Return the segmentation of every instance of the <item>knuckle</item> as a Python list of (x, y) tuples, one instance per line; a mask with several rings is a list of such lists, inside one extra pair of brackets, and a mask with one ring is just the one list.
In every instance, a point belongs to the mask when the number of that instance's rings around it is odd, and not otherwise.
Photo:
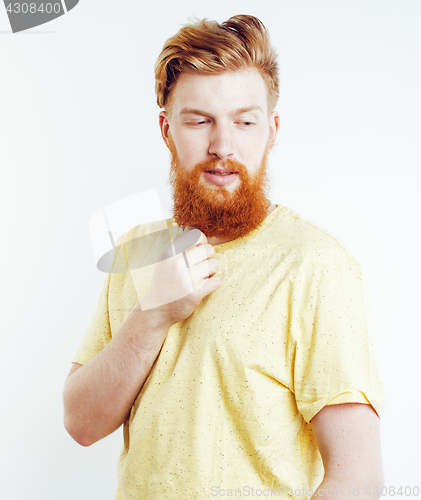
[(208, 267), (210, 270), (214, 270), (218, 268), (219, 268), (219, 262), (215, 259), (209, 259), (208, 262)]

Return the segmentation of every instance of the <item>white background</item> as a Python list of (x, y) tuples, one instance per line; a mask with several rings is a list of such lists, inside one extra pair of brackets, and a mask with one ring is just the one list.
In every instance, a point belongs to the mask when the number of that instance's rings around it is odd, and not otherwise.
[(419, 258), (420, 242), (421, 30), (421, 2), (414, 0), (236, 0), (157, 2), (112, 2), (108, 0), (83, 0), (67, 15), (26, 32), (12, 35), (4, 7), (0, 4), (0, 70), (1, 334), (0, 497), (9, 500), (113, 500), (116, 483), (116, 465), (122, 439), (122, 429), (88, 449), (75, 444), (63, 429), (62, 389), (72, 358), (90, 322), (104, 277), (95, 267), (89, 242), (89, 218), (101, 207), (135, 193), (156, 187), (168, 215), (170, 200), (167, 182), (169, 157), (160, 137), (154, 91), (153, 65), (166, 38), (175, 33), (190, 15), (223, 21), (236, 14), (254, 14), (266, 24), (279, 54), (281, 70), (280, 127), (278, 144), (270, 162), (273, 178), (272, 201), (286, 205), (340, 238), (358, 258), (370, 283), (375, 310), (382, 372), (389, 405), (382, 421), (384, 465), (387, 486), (421, 486), (419, 471), (419, 399), (420, 273)]

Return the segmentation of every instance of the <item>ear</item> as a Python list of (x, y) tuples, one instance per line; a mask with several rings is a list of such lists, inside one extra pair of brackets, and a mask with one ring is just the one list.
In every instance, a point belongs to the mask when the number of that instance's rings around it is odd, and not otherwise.
[(275, 142), (277, 135), (279, 127), (279, 114), (277, 111), (273, 111), (269, 119), (270, 135), (270, 139), (272, 144), (275, 144)]
[(161, 132), (162, 137), (167, 147), (169, 147), (168, 141), (169, 127), (169, 122), (168, 115), (166, 111), (161, 111), (159, 115), (159, 124)]

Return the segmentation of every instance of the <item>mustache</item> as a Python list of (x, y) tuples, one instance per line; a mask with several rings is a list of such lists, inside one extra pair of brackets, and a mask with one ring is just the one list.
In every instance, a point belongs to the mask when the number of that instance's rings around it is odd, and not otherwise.
[(242, 176), (248, 177), (248, 173), (247, 169), (245, 165), (235, 160), (229, 159), (221, 160), (218, 158), (212, 158), (212, 159), (201, 162), (195, 165), (193, 172), (194, 174), (198, 174), (202, 172), (213, 170), (217, 167), (225, 169), (229, 171), (238, 173)]

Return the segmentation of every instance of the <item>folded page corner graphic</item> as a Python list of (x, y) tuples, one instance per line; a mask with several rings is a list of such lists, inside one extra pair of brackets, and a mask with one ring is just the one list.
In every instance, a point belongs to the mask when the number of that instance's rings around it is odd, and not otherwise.
[[(161, 221), (160, 230), (164, 228), (167, 232), (164, 213), (156, 189), (150, 189), (121, 199), (106, 206), (93, 215), (89, 223), (92, 249), (96, 265), (99, 270), (105, 272), (127, 272), (127, 269), (120, 265), (113, 267), (112, 265), (119, 249), (118, 242), (120, 238), (133, 228), (139, 225), (152, 222)], [(128, 247), (132, 246), (136, 243), (125, 243)]]
[(67, 12), (75, 7), (79, 2), (79, 0), (33, 0), (29, 1), (15, 0), (3, 0), (13, 33), (17, 33), (46, 23), (63, 15)]
[(64, 0), (66, 7), (67, 11), (69, 11), (75, 7), (79, 2), (79, 0)]

